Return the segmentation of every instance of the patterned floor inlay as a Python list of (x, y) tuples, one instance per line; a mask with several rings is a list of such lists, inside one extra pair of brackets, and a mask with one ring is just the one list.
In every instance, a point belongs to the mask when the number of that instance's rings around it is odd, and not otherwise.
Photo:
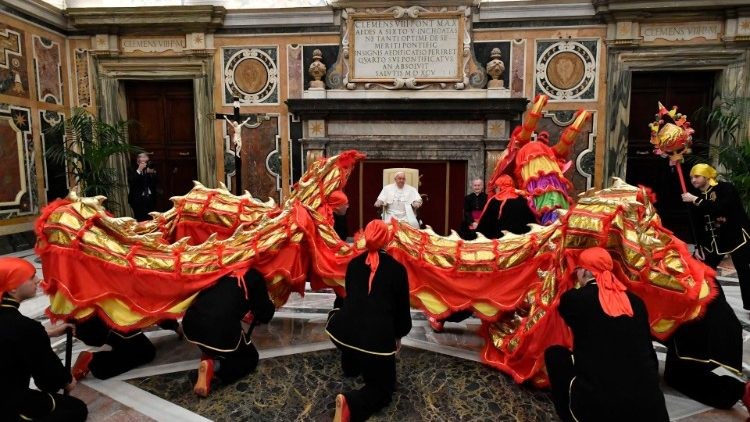
[[(129, 380), (131, 384), (203, 416), (218, 421), (330, 421), (333, 414), (333, 399), (340, 390), (362, 385), (360, 380), (344, 379), (340, 371), (338, 350), (328, 350), (262, 360), (255, 373), (236, 383), (213, 391), (208, 399), (199, 399), (193, 394), (187, 371)], [(547, 421), (556, 420), (548, 393), (516, 385), (507, 377), (492, 369), (478, 363), (436, 353), (404, 347), (397, 361), (399, 386), (390, 406), (369, 420), (376, 421), (432, 421), (463, 420), (524, 421)]]

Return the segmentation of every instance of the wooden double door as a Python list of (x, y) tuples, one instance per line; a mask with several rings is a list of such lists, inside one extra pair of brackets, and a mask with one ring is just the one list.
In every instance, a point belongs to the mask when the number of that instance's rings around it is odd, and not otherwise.
[[(151, 154), (152, 164), (158, 175), (158, 184), (157, 211), (164, 211), (172, 207), (169, 198), (176, 195), (185, 195), (193, 186), (192, 180), (197, 180), (197, 168), (193, 82), (189, 80), (168, 80), (152, 81), (132, 80), (125, 83), (128, 119), (132, 123), (129, 129), (129, 142)], [(136, 156), (133, 156), (129, 165), (134, 166)]]
[(717, 72), (711, 71), (685, 71), (683, 72), (634, 72), (632, 77), (626, 181), (633, 185), (642, 185), (650, 187), (656, 195), (657, 201), (655, 205), (664, 225), (682, 239), (689, 242), (693, 241), (687, 207), (681, 200), (681, 189), (676, 169), (668, 164), (668, 159), (656, 156), (650, 143), (650, 129), (648, 125), (655, 120), (659, 100), (668, 110), (674, 105), (678, 105), (678, 111), (686, 116), (695, 130), (693, 137), (693, 152), (682, 166), (686, 184), (690, 191), (689, 172), (697, 157), (707, 157), (709, 138), (704, 121), (705, 111), (711, 106), (713, 87)]
[(459, 230), (463, 213), (463, 200), (465, 195), (467, 172), (467, 162), (462, 160), (439, 161), (374, 161), (366, 160), (359, 163), (352, 173), (345, 189), (350, 202), (348, 214), (349, 234), (353, 234), (373, 219), (380, 218), (378, 209), (373, 206), (383, 186), (383, 169), (401, 167), (419, 169), (420, 179), (419, 193), (423, 195), (423, 204), (419, 211), (419, 218), (427, 225), (431, 226), (436, 233), (446, 235), (450, 233), (450, 229)]

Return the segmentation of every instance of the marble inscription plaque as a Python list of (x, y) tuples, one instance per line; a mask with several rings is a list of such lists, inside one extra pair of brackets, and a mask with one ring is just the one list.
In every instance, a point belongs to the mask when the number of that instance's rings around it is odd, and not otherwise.
[(462, 21), (458, 15), (440, 17), (430, 17), (411, 19), (354, 19), (352, 24), (353, 50), (350, 56), (350, 67), (353, 71), (352, 82), (377, 81), (399, 79), (410, 79), (436, 81), (460, 81), (461, 48)]
[(158, 38), (127, 38), (122, 40), (122, 48), (123, 52), (133, 52), (137, 51), (148, 52), (162, 52), (170, 50), (177, 52), (184, 50), (186, 46), (186, 41), (184, 36), (182, 37)]
[(717, 40), (722, 30), (722, 26), (720, 22), (689, 22), (687, 23), (671, 23), (649, 24), (642, 24), (640, 28), (641, 30), (641, 35), (645, 41), (653, 41), (657, 39), (662, 39), (672, 41), (679, 41), (691, 40), (697, 38), (703, 38), (707, 40)]

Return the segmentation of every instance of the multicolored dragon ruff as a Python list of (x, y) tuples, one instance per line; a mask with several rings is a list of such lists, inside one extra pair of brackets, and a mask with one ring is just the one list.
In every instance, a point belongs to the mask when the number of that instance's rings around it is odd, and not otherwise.
[[(153, 221), (138, 223), (129, 218), (112, 218), (101, 205), (105, 198), (79, 198), (74, 194), (46, 206), (36, 225), (37, 251), (42, 261), (45, 291), (50, 297), (49, 315), (54, 319), (81, 320), (96, 314), (114, 328), (127, 331), (145, 327), (165, 318), (180, 318), (198, 292), (227, 274), (239, 277), (252, 266), (265, 275), (273, 302), (281, 307), (293, 291), (303, 295), (306, 280), (314, 290), (330, 287), (342, 291), (347, 262), (363, 250), (363, 242), (358, 236), (353, 245), (340, 240), (322, 213), (327, 195), (344, 186), (353, 168), (365, 155), (350, 150), (337, 156), (314, 162), (281, 207), (254, 199), (248, 194), (234, 196), (224, 187), (209, 189), (198, 183), (186, 196), (171, 198), (175, 207), (164, 213), (154, 213)], [(557, 188), (567, 185), (564, 179), (538, 191), (523, 174), (524, 162), (516, 167), (523, 187), (539, 194), (555, 192), (568, 203), (535, 208), (540, 215), (553, 211), (555, 215), (523, 235), (508, 234), (499, 240), (463, 241), (454, 234), (446, 237), (398, 223), (389, 226), (394, 238), (386, 249), (408, 269), (412, 305), (437, 318), (469, 308), (483, 321), (481, 332), (486, 341), (481, 355), (484, 362), (512, 376), (517, 383), (529, 381), (538, 386), (548, 385), (542, 353), (551, 344), (573, 345), (571, 335), (556, 310), (560, 295), (574, 286), (570, 260), (582, 249), (596, 245), (609, 249), (615, 261), (615, 272), (647, 305), (652, 333), (658, 339), (665, 339), (682, 323), (698, 317), (716, 293), (713, 270), (691, 257), (685, 244), (663, 227), (645, 188), (629, 186), (617, 178), (608, 189), (586, 191), (575, 205)], [(545, 162), (545, 173), (562, 177), (559, 157), (534, 155)]]

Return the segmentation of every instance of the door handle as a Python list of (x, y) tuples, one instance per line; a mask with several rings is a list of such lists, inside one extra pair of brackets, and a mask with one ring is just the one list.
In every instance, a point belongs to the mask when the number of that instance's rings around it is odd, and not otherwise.
[(178, 155), (181, 156), (190, 156), (190, 152), (178, 152)]
[(638, 150), (634, 153), (636, 153), (636, 155), (647, 155), (651, 154), (651, 151), (649, 150)]

